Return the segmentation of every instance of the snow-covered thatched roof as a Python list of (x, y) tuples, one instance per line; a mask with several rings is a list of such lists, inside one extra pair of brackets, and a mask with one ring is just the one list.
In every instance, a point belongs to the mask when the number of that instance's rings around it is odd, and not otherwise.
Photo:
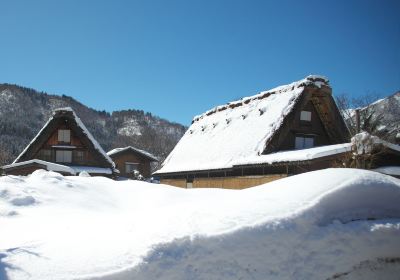
[(328, 80), (320, 76), (309, 76), (304, 79), (290, 84), (262, 92), (256, 95), (216, 107), (193, 119), (192, 124), (180, 141), (164, 162), (160, 170), (155, 174), (179, 172), (231, 168), (235, 162), (262, 154), (271, 139), (280, 128), (286, 116), (293, 111), (301, 96), (306, 86), (318, 87), (329, 86)]
[(76, 114), (73, 109), (69, 107), (59, 108), (54, 110), (53, 114), (42, 128), (21, 153), (14, 161), (13, 163), (29, 160), (24, 158), (31, 149), (33, 149), (33, 145), (39, 141), (39, 137), (43, 135), (46, 132), (50, 132), (51, 130), (50, 126), (52, 122), (54, 122), (56, 118), (63, 116), (64, 117), (68, 117), (73, 119), (76, 125), (81, 131), (89, 141), (89, 142), (93, 147), (105, 160), (109, 164), (114, 168), (115, 164), (111, 158), (107, 154), (86, 127), (81, 120)]

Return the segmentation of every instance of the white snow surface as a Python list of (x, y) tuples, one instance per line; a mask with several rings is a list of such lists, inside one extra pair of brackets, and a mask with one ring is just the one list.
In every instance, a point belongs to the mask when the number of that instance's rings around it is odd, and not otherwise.
[(400, 146), (386, 141), (376, 136), (372, 135), (367, 132), (361, 132), (352, 137), (351, 142), (354, 145), (355, 149), (354, 153), (355, 152), (358, 154), (363, 154), (372, 152), (373, 148), (377, 145), (382, 145), (387, 148), (400, 152)]
[(119, 128), (117, 132), (118, 134), (126, 136), (142, 135), (139, 124), (138, 123), (136, 119), (128, 118), (124, 120), (123, 127)]
[[(225, 279), (325, 279), (350, 270), (366, 261), (374, 262), (381, 258), (400, 258), (400, 180), (375, 172), (351, 169), (327, 169), (290, 177), (260, 186), (243, 190), (203, 189), (182, 189), (164, 185), (133, 181), (115, 181), (101, 177), (64, 177), (54, 172), (38, 171), (27, 177), (17, 176), (0, 177), (0, 280), (27, 279)], [(397, 279), (399, 269), (394, 268), (385, 272), (385, 279)], [(376, 279), (376, 272), (368, 274), (368, 270), (361, 270), (368, 275), (361, 279)]]
[(251, 157), (243, 159), (234, 163), (234, 165), (259, 164), (272, 164), (278, 162), (291, 162), (312, 160), (315, 159), (348, 152), (351, 151), (352, 143), (343, 143), (345, 144), (340, 144), (323, 146), (306, 149), (278, 152), (264, 155), (256, 156)]
[(303, 92), (306, 85), (312, 85), (320, 87), (328, 84), (325, 78), (316, 76), (310, 76), (302, 80), (248, 97), (212, 109), (200, 116), (195, 117), (192, 124), (177, 145), (164, 162), (161, 169), (155, 173), (162, 173), (231, 168), (234, 161), (240, 161), (245, 158), (259, 155), (264, 151), (266, 144), (280, 127), (286, 117), (292, 110)]

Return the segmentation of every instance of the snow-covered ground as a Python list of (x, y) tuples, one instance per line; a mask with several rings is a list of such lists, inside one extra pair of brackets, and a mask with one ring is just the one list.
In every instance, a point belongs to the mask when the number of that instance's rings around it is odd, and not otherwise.
[(0, 177), (0, 279), (229, 279), (398, 279), (400, 272), (400, 180), (376, 172), (348, 169), (328, 169), (291, 177), (246, 190), (196, 189), (189, 190), (134, 181), (115, 181), (99, 177), (64, 177), (54, 172), (38, 171), (27, 177)]

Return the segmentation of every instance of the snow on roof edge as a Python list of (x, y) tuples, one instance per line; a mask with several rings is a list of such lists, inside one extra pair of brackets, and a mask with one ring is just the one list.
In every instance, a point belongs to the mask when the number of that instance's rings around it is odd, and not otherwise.
[(400, 176), (400, 166), (383, 166), (370, 170), (373, 171), (378, 172), (384, 174), (391, 175)]
[(34, 163), (40, 164), (46, 166), (46, 167), (48, 171), (61, 172), (66, 172), (72, 174), (70, 175), (75, 175), (80, 173), (81, 171), (85, 171), (89, 173), (104, 174), (112, 174), (112, 170), (111, 168), (107, 168), (90, 166), (70, 166), (46, 161), (38, 159), (33, 159), (25, 161), (14, 163), (7, 165), (2, 166), (3, 169), (22, 166), (29, 164)]
[(280, 151), (275, 153), (268, 154), (248, 157), (232, 162), (232, 164), (223, 168), (200, 168), (196, 170), (183, 170), (168, 172), (163, 172), (162, 168), (153, 173), (154, 175), (170, 173), (189, 172), (203, 171), (221, 169), (219, 170), (233, 168), (237, 166), (247, 165), (270, 164), (289, 162), (298, 162), (307, 161), (320, 158), (343, 153), (351, 151), (352, 143), (342, 143), (344, 144), (339, 144), (322, 146), (299, 150)]
[(71, 108), (71, 111), (74, 117), (76, 122), (77, 122), (78, 126), (80, 126), (83, 131), (88, 137), (89, 139), (93, 144), (96, 150), (98, 150), (104, 157), (112, 166), (114, 168), (115, 168), (115, 164), (111, 158), (109, 156), (103, 149), (97, 141), (92, 135), (86, 127), (81, 120)]
[(111, 156), (112, 155), (125, 151), (129, 149), (131, 149), (145, 156), (154, 160), (154, 161), (158, 161), (158, 158), (156, 157), (152, 154), (144, 150), (139, 149), (132, 146), (128, 146), (126, 147), (116, 148), (111, 150), (107, 152), (107, 155)]
[(28, 164), (35, 163), (39, 164), (44, 165), (49, 169), (47, 170), (63, 172), (68, 172), (72, 175), (74, 175), (76, 174), (74, 170), (68, 166), (60, 164), (50, 162), (37, 159), (33, 159), (25, 161), (24, 161), (2, 166), (3, 169), (5, 169), (14, 167), (23, 166)]
[(234, 163), (234, 166), (246, 165), (255, 164), (272, 164), (282, 162), (291, 162), (306, 161), (320, 158), (343, 153), (349, 152), (351, 151), (352, 143), (342, 143), (344, 144), (339, 144), (320, 146), (306, 149), (296, 150), (282, 151), (274, 153), (262, 155), (254, 157), (250, 157), (246, 159), (240, 160)]

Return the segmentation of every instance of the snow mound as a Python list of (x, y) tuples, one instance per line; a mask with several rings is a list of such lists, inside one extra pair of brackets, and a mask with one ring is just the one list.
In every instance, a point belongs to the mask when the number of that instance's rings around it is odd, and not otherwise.
[(26, 196), (16, 197), (10, 200), (10, 203), (16, 206), (27, 206), (35, 203), (36, 200), (33, 197), (29, 195)]
[(80, 177), (91, 177), (89, 173), (85, 171), (81, 171), (79, 174)]
[[(64, 177), (56, 173), (39, 170), (27, 177), (6, 176), (0, 178), (0, 279), (187, 279), (324, 279), (362, 274), (364, 279), (373, 279), (380, 275), (393, 280), (400, 265), (396, 261), (381, 273), (363, 268), (365, 263), (375, 263), (382, 259), (396, 259), (400, 257), (400, 180), (380, 173), (350, 169), (326, 169), (287, 178), (253, 188), (238, 191), (217, 189), (181, 189), (164, 185), (133, 181), (115, 181), (100, 177)], [(11, 202), (14, 198), (31, 197), (35, 201), (22, 207)], [(15, 210), (19, 215), (10, 215)]]

